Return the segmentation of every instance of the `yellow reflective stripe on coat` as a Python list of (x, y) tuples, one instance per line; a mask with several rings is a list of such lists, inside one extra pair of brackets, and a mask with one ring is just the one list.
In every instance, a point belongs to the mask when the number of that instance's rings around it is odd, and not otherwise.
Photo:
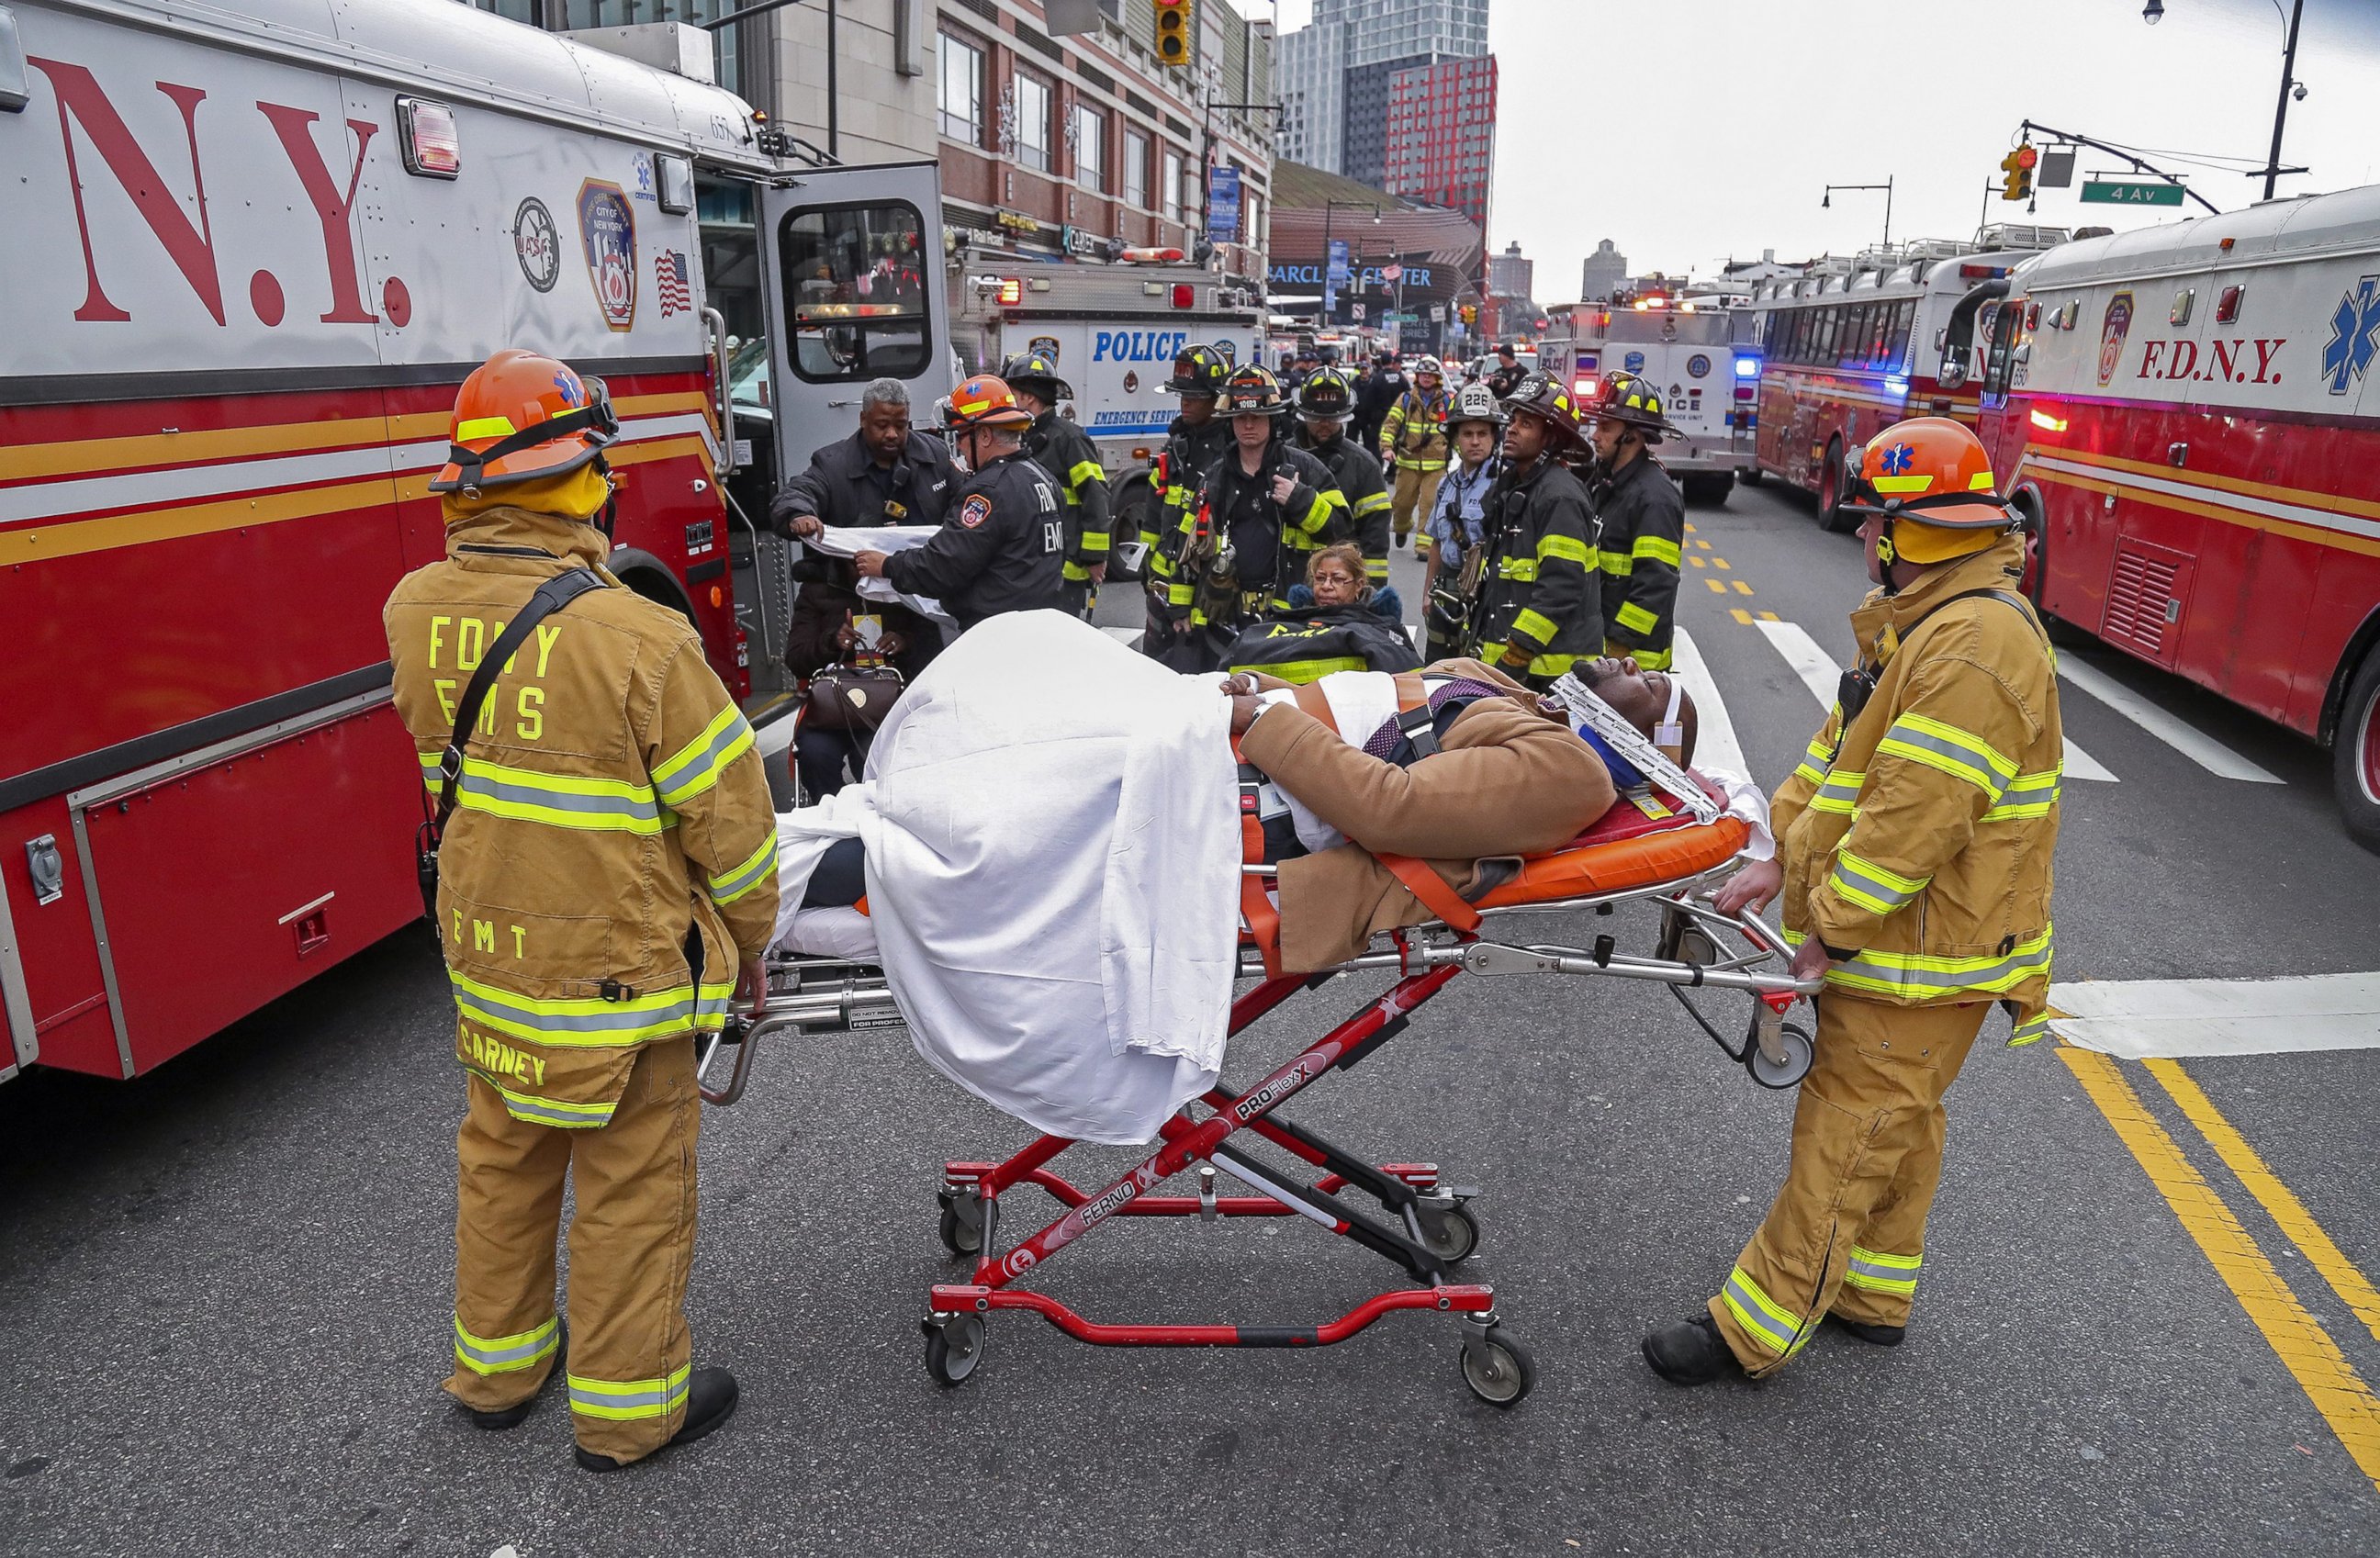
[(1906, 711), (1897, 719), (1876, 749), (1878, 754), (1900, 756), (1975, 784), (1996, 803), (2018, 770), (2018, 763), (2004, 756), (1979, 737), (1946, 722)]
[(1830, 965), (1826, 976), (1829, 985), (1905, 999), (1924, 999), (1968, 994), (2001, 994), (2037, 978), (2046, 978), (2052, 960), (2053, 928), (2046, 927), (2038, 935), (2014, 947), (2008, 954), (1952, 957), (1864, 950), (1843, 961)]
[(1541, 564), (1550, 559), (1560, 559), (1575, 562), (1584, 567), (1593, 567), (1592, 554), (1586, 542), (1577, 537), (1558, 534), (1548, 534), (1540, 538), (1535, 550), (1536, 560)]
[(1309, 536), (1325, 528), (1330, 521), (1332, 508), (1345, 509), (1348, 504), (1344, 495), (1334, 488), (1318, 493), (1306, 514), (1298, 524), (1298, 529)]
[(2007, 1044), (2007, 1047), (2016, 1047), (2034, 1044), (2049, 1034), (2051, 1018), (2046, 1011), (2032, 1018), (2015, 1022)]
[(1721, 1298), (1745, 1329), (1781, 1357), (1790, 1357), (1807, 1342), (1808, 1334), (1800, 1319), (1771, 1299), (1740, 1266), (1734, 1268), (1722, 1290)]
[(513, 1118), (559, 1129), (596, 1129), (609, 1124), (616, 1108), (615, 1103), (589, 1104), (570, 1103), (514, 1092), (474, 1069), (504, 1098), (507, 1114)]
[(1531, 676), (1541, 678), (1558, 677), (1568, 672), (1581, 657), (1568, 653), (1543, 653), (1533, 657), (1527, 669)]
[(483, 1376), (514, 1371), (531, 1367), (554, 1352), (560, 1339), (559, 1317), (551, 1317), (533, 1329), (504, 1337), (482, 1338), (466, 1329), (457, 1313), (454, 1321), (455, 1356), (464, 1366)]
[(1538, 562), (1533, 558), (1518, 558), (1507, 557), (1498, 560), (1498, 576), (1504, 580), (1521, 582), (1535, 582), (1538, 577)]
[(1828, 885), (1840, 898), (1880, 915), (1889, 914), (1916, 898), (1925, 888), (1931, 877), (1906, 877), (1866, 860), (1847, 850), (1841, 850), (1828, 878)]
[(1912, 1295), (1922, 1262), (1921, 1256), (1881, 1253), (1852, 1245), (1843, 1280), (1846, 1285), (1876, 1292), (1906, 1297)]
[(555, 1046), (579, 1047), (624, 1046), (689, 1030), (710, 1031), (722, 1026), (734, 989), (733, 982), (703, 983), (698, 989), (685, 984), (611, 1001), (599, 997), (540, 998), (502, 990), (450, 969), (450, 978), (461, 1014), (489, 1030)]
[(1658, 625), (1658, 619), (1652, 611), (1633, 600), (1621, 603), (1615, 615), (1615, 625), (1633, 633), (1650, 634)]
[(1682, 566), (1682, 550), (1679, 542), (1657, 536), (1645, 536), (1635, 538), (1633, 549), (1633, 559), (1645, 559), (1664, 562), (1674, 568)]
[(1078, 537), (1077, 546), (1079, 550), (1087, 552), (1105, 552), (1111, 550), (1112, 540), (1111, 532), (1084, 530)]
[(1667, 649), (1656, 651), (1639, 646), (1623, 644), (1616, 640), (1606, 640), (1605, 654), (1612, 658), (1624, 658), (1633, 659), (1641, 670), (1664, 670), (1671, 668), (1675, 651)]
[(2061, 790), (2062, 758), (2058, 767), (2037, 773), (2020, 773), (2009, 783), (1998, 803), (1987, 810), (1979, 820), (1983, 822), (2004, 821), (2044, 816), (2058, 801)]
[(777, 839), (772, 826), (759, 848), (742, 863), (724, 873), (709, 877), (708, 888), (713, 903), (722, 905), (735, 901), (768, 879), (777, 864)]
[(653, 771), (651, 779), (662, 803), (674, 806), (714, 787), (727, 766), (753, 744), (754, 733), (739, 710), (731, 705), (721, 709), (702, 732)]
[(682, 1406), (689, 1389), (691, 1364), (682, 1366), (666, 1377), (627, 1382), (602, 1381), (571, 1373), (567, 1376), (571, 1410), (581, 1415), (615, 1420), (664, 1417)]
[(1532, 609), (1524, 608), (1515, 614), (1512, 623), (1512, 635), (1536, 640), (1538, 644), (1550, 645), (1557, 634), (1556, 625), (1550, 619)]
[(1168, 606), (1179, 608), (1191, 606), (1195, 598), (1196, 587), (1193, 583), (1176, 583), (1168, 586), (1166, 594)]
[(1095, 460), (1087, 459), (1076, 463), (1068, 472), (1067, 478), (1070, 489), (1077, 489), (1091, 481), (1106, 481), (1106, 474), (1102, 466)]
[(1626, 552), (1605, 551), (1600, 553), (1597, 564), (1601, 572), (1617, 578), (1627, 578), (1633, 574), (1633, 558)]
[[(456, 808), (572, 829), (658, 835), (667, 824), (650, 787), (617, 779), (558, 775), (506, 766), (466, 755), (456, 788)], [(423, 753), (418, 755), (426, 787), (434, 793), (443, 789), (440, 754)]]
[(1808, 803), (1811, 810), (1842, 815), (1856, 815), (1858, 799), (1865, 779), (1864, 771), (1831, 770), (1821, 776), (1817, 776), (1818, 787)]
[(1243, 671), (1267, 674), (1285, 682), (1299, 683), (1313, 682), (1325, 675), (1342, 671), (1364, 671), (1369, 669), (1368, 662), (1361, 657), (1343, 657), (1282, 662), (1241, 664), (1228, 667), (1232, 675)]
[(1389, 576), (1389, 565), (1386, 558), (1367, 558), (1365, 564), (1367, 580), (1377, 583), (1385, 582)]
[(1352, 513), (1358, 518), (1376, 513), (1390, 511), (1393, 506), (1392, 498), (1386, 491), (1369, 495), (1354, 501)]

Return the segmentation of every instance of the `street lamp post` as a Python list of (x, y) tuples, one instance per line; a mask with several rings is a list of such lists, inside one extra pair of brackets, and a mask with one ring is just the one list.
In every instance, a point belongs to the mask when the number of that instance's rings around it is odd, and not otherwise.
[(1822, 198), (1822, 210), (1831, 206), (1831, 194), (1837, 190), (1851, 191), (1872, 191), (1880, 190), (1886, 194), (1884, 220), (1883, 248), (1888, 251), (1894, 180), (1894, 176), (1889, 175), (1884, 184), (1852, 185), (1832, 184), (1826, 186)]
[(1369, 209), (1372, 212), (1374, 226), (1381, 223), (1381, 211), (1377, 203), (1358, 200), (1327, 199), (1322, 263), (1324, 275), (1323, 291), (1325, 305), (1318, 316), (1323, 323), (1334, 322), (1335, 308), (1330, 279), (1332, 225), (1335, 210), (1342, 206), (1354, 209)]
[[(2270, 0), (2285, 23), (2284, 65), (2277, 100), (2274, 130), (2266, 165), (2249, 175), (2261, 173), (2265, 178), (2264, 199), (2275, 199), (2277, 177), (2284, 172), (2303, 173), (2303, 167), (2283, 167), (2280, 159), (2288, 108), (2293, 93), (2301, 100), (2305, 91), (2303, 84), (2294, 79), (2294, 58), (2299, 38), (2304, 0), (2293, 0), (2289, 10), (2284, 15), (2279, 0)], [(2161, 20), (2165, 13), (2164, 0), (2147, 0), (2143, 11), (2143, 19), (2152, 26)]]

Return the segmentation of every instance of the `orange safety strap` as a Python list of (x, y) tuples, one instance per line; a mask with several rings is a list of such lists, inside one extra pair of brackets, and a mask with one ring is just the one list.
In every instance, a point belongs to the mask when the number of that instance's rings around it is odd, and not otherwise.
[[(1476, 930), (1483, 918), (1429, 864), (1415, 857), (1375, 851), (1375, 857), (1396, 876), (1419, 901), (1443, 923), (1465, 934)], [(1400, 673), (1395, 680), (1401, 714), (1427, 707), (1427, 693), (1424, 680), (1418, 673)]]
[(1338, 726), (1321, 684), (1318, 682), (1302, 684), (1294, 688), (1293, 696), (1297, 707), (1321, 723), (1334, 734), (1339, 734)]
[[(1245, 871), (1242, 872), (1241, 910), (1262, 960), (1268, 980), (1281, 977), (1279, 910), (1266, 890), (1266, 878)], [(1244, 865), (1257, 865), (1264, 863), (1265, 844), (1258, 791), (1264, 776), (1242, 755), (1238, 737), (1232, 738), (1232, 751), (1238, 767), (1240, 822)]]

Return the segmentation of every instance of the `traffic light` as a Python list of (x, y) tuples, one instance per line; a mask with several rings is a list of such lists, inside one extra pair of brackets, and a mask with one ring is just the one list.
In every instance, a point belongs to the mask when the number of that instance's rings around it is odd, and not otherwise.
[(1476, 305), (1465, 303), (1460, 306), (1460, 315), (1461, 322), (1467, 327), (1477, 323), (1478, 310)]
[(1192, 0), (1155, 0), (1157, 52), (1160, 62), (1169, 67), (1186, 68), (1191, 63), (1191, 25)]
[(2003, 200), (2017, 201), (2028, 199), (2033, 192), (2034, 172), (2039, 162), (2039, 152), (2032, 144), (2026, 143), (2010, 151), (2000, 163), (2004, 175), (2002, 195)]

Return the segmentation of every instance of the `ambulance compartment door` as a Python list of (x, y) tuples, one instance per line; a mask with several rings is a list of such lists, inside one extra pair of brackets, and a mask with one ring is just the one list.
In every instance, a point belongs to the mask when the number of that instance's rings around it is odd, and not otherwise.
[(806, 170), (761, 192), (759, 232), (763, 297), (771, 352), (770, 396), (779, 473), (786, 477), (806, 467), (812, 450), (855, 432), (863, 388), (878, 377), (901, 380), (908, 389), (914, 427), (936, 425), (936, 403), (953, 388), (953, 362), (942, 251), (939, 168), (931, 161), (908, 163)]

